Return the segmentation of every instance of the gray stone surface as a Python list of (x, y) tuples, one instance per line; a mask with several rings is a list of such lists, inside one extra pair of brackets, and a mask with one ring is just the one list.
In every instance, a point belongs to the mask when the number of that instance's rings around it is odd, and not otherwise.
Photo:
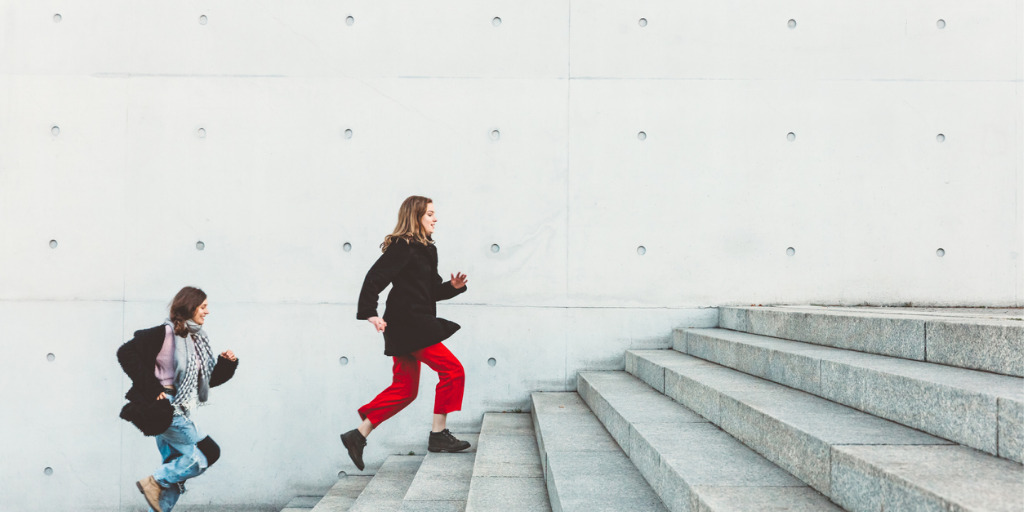
[(689, 509), (694, 512), (748, 512), (752, 511), (765, 512), (843, 512), (841, 508), (810, 487), (733, 487), (699, 486), (694, 489), (697, 503)]
[(446, 501), (444, 500), (432, 500), (428, 501), (403, 501), (400, 512), (464, 512), (466, 509), (466, 500), (460, 500)]
[(350, 510), (359, 496), (372, 479), (372, 476), (359, 476), (351, 475), (343, 477), (329, 490), (325, 496), (316, 503), (311, 512), (345, 512)]
[(829, 496), (830, 475), (829, 454), (832, 446), (846, 444), (902, 445), (907, 444), (949, 444), (949, 442), (891, 422), (812, 395), (719, 366), (708, 367), (710, 363), (686, 365), (678, 362), (665, 371), (669, 396), (698, 412), (707, 408), (705, 416), (729, 433), (768, 459), (823, 493)]
[(553, 393), (532, 393), (533, 411), (536, 421), (535, 426), (539, 440), (539, 448), (546, 453), (565, 451), (620, 451), (618, 446), (577, 393), (551, 392)]
[(487, 413), (484, 417), (466, 507), (467, 512), (500, 511), (504, 512), (529, 511), (551, 511), (543, 475), (541, 460), (530, 414), (502, 413)]
[(529, 413), (485, 413), (483, 419), (480, 435), (524, 435), (533, 436), (534, 432), (533, 423)]
[(1024, 402), (1020, 401), (1001, 398), (998, 402), (999, 414), (999, 456), (1018, 462), (1024, 462)]
[(353, 512), (375, 512), (396, 511), (400, 510), (404, 498), (425, 456), (404, 456), (394, 455), (388, 457), (349, 510)]
[(545, 479), (552, 511), (595, 511), (628, 510), (657, 511), (665, 510), (658, 497), (589, 409), (577, 393), (534, 393), (532, 412), (542, 457), (545, 461)]
[(628, 350), (626, 354), (626, 371), (639, 378), (657, 391), (664, 393), (665, 389), (665, 375), (664, 368), (672, 365), (677, 359), (678, 352), (674, 350)]
[(942, 383), (892, 373), (883, 370), (823, 360), (821, 367), (824, 384), (822, 396), (856, 408), (993, 454), (997, 454), (997, 435), (998, 425), (997, 396), (957, 387), (954, 380)]
[(875, 512), (879, 510), (964, 511), (973, 510), (1017, 512), (1024, 510), (1024, 472), (1022, 465), (960, 446), (838, 446), (833, 449), (832, 460), (833, 500), (851, 512)]
[[(997, 455), (999, 425), (996, 402), (1000, 396), (1024, 401), (1024, 379), (935, 364), (851, 351), (719, 329), (686, 329), (691, 355), (817, 395), (896, 422)], [(1014, 430), (1013, 418), (1005, 418), (1004, 430)]]
[(544, 478), (495, 477), (488, 477), (478, 479), (474, 476), (473, 485), (466, 508), (466, 512), (547, 512), (552, 511)]
[(688, 329), (683, 331), (687, 337), (688, 354), (753, 375), (812, 393), (818, 394), (820, 390), (820, 378), (819, 357), (826, 348), (721, 329)]
[(725, 329), (737, 331), (747, 332), (748, 328), (746, 314), (747, 316), (747, 309), (734, 307), (719, 307), (719, 327)]
[(293, 498), (286, 504), (285, 509), (312, 509), (322, 498), (322, 496), (297, 496)]
[[(404, 502), (415, 501), (465, 501), (468, 495), (475, 457), (475, 452), (461, 452), (459, 453), (427, 453), (418, 471), (404, 498)], [(466, 438), (466, 434), (455, 434), (461, 439)]]
[(666, 511), (660, 499), (621, 450), (600, 452), (548, 452), (549, 470), (547, 480), (549, 492), (552, 498), (552, 510), (571, 512)]
[(1020, 377), (1024, 376), (1024, 322), (1009, 320), (937, 320), (927, 322), (927, 361), (955, 366), (982, 370)]
[(514, 435), (510, 436), (496, 435), (481, 435), (473, 473), (473, 477), (522, 477), (543, 478), (543, 473), (537, 443), (533, 436)]
[(715, 495), (705, 506), (726, 508), (728, 503), (744, 503), (740, 496), (755, 500), (760, 488), (772, 489), (761, 496), (784, 503), (828, 510), (831, 506), (826, 498), (720, 429), (686, 408), (644, 384), (638, 378), (623, 372), (580, 372), (578, 389), (588, 404), (601, 404), (596, 410), (606, 410), (605, 415), (599, 417), (607, 426), (606, 417), (623, 422), (629, 433), (624, 449), (637, 469), (661, 498), (666, 507), (673, 511), (696, 510), (701, 491), (719, 487), (750, 487), (750, 492), (723, 492)]
[(918, 318), (865, 312), (817, 310), (806, 311), (790, 308), (756, 307), (746, 309), (746, 321), (743, 330), (750, 333), (816, 344), (923, 361), (925, 357), (925, 320)]

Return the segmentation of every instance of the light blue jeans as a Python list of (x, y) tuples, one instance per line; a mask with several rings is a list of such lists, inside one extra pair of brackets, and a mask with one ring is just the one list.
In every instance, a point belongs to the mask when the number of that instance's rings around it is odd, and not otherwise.
[[(170, 512), (180, 497), (182, 484), (188, 479), (202, 474), (208, 467), (207, 457), (195, 445), (206, 436), (189, 417), (175, 415), (170, 426), (165, 432), (156, 436), (156, 443), (164, 462), (153, 474), (158, 484), (164, 488), (160, 500), (160, 506), (164, 512)], [(168, 398), (173, 402), (174, 396), (167, 394)]]

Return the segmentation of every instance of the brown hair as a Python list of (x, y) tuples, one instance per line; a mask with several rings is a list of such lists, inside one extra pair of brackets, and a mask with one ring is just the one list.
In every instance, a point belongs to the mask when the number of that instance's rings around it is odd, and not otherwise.
[(189, 332), (185, 322), (194, 318), (196, 311), (207, 298), (207, 294), (199, 288), (187, 286), (179, 291), (175, 296), (170, 306), (170, 318), (173, 324), (173, 328), (176, 335), (183, 337), (187, 336)]
[(421, 219), (427, 210), (427, 206), (433, 202), (430, 198), (419, 196), (410, 196), (404, 200), (399, 209), (398, 220), (395, 228), (391, 234), (386, 236), (381, 245), (382, 252), (386, 251), (391, 244), (398, 239), (403, 239), (410, 243), (414, 241), (426, 245), (433, 242), (422, 226)]

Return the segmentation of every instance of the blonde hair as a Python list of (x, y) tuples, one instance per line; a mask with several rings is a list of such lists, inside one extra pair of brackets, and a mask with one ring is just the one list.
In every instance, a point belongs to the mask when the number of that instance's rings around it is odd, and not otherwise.
[(386, 251), (389, 246), (398, 239), (404, 239), (409, 243), (416, 242), (426, 245), (434, 243), (423, 227), (421, 220), (427, 210), (427, 206), (433, 202), (430, 198), (414, 195), (405, 199), (399, 208), (398, 221), (392, 233), (386, 236), (381, 245), (382, 252)]

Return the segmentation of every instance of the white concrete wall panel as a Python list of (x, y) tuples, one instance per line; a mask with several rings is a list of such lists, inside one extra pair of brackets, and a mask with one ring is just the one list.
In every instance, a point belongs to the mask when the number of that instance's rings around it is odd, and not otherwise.
[(5, 102), (0, 103), (0, 136), (4, 142), (0, 157), (0, 252), (0, 299), (74, 299), (107, 300), (121, 298), (124, 232), (125, 84), (80, 76), (45, 77), (32, 75), (15, 75), (3, 77)]
[[(224, 459), (191, 486), (182, 506), (276, 511), (294, 495), (325, 492), (340, 471), (354, 472), (336, 438), (357, 421), (355, 410), (388, 384), (391, 366), (378, 335), (354, 317), (359, 287), (404, 196), (423, 193), (436, 200), (441, 274), (468, 272), (471, 292), (439, 307), (439, 314), (464, 326), (447, 344), (466, 366), (470, 390), (451, 428), (474, 431), (485, 411), (525, 409), (530, 390), (573, 390), (578, 369), (622, 369), (624, 349), (670, 347), (673, 327), (716, 325), (716, 305), (764, 303), (1024, 306), (1024, 5), (1021, 0), (832, 2), (558, 2), (272, 1), (99, 2), (0, 0), (0, 326), (5, 327), (0, 353), (0, 432), (9, 440), (0, 451), (0, 510), (136, 510), (141, 502), (133, 484), (159, 461), (153, 442), (116, 417), (127, 387), (113, 353), (132, 331), (160, 323), (172, 295), (184, 284), (201, 285), (211, 297), (210, 331), (216, 350), (234, 349), (243, 359), (236, 379), (213, 392), (213, 404), (198, 411), (199, 422), (224, 447)], [(436, 376), (424, 370), (418, 401), (377, 430), (367, 455), (370, 473), (389, 453), (423, 452)]]
[[(1016, 185), (1019, 139), (1013, 126), (1022, 108), (1012, 83), (799, 82), (614, 80), (572, 82), (569, 290), (573, 300), (611, 305), (627, 300), (678, 306), (751, 302), (834, 301), (962, 303), (994, 299), (1008, 304), (1019, 300), (1020, 284), (1016, 277), (1021, 219), (1015, 214), (1021, 191)], [(664, 278), (680, 283), (681, 287), (656, 287)], [(800, 288), (800, 299), (790, 294)]]
[(819, 2), (812, 0), (794, 0), (781, 4), (735, 0), (699, 4), (666, 0), (635, 2), (598, 0), (571, 3), (571, 60), (572, 77), (673, 79), (854, 80), (1012, 80), (1021, 78), (1019, 34), (1022, 26), (1019, 0), (988, 0), (978, 3), (915, 0), (855, 2)]

